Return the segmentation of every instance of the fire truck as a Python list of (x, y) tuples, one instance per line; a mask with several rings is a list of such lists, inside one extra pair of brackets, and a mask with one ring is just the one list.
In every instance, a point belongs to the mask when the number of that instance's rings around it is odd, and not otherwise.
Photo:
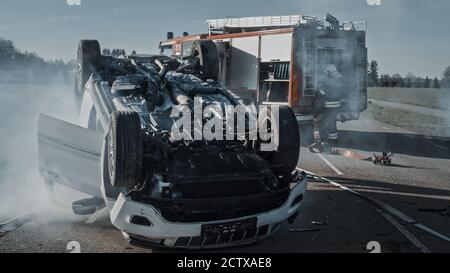
[(367, 108), (367, 90), (366, 81), (367, 73), (366, 22), (341, 22), (329, 13), (322, 21), (316, 17), (299, 15), (233, 18), (207, 20), (208, 33), (193, 35), (186, 33), (179, 37), (174, 37), (173, 32), (168, 32), (166, 41), (161, 41), (159, 46), (161, 53), (166, 55), (187, 56), (193, 54), (202, 55), (204, 65), (212, 76), (249, 103), (257, 105), (271, 104), (288, 105), (294, 110), (302, 133), (312, 137), (314, 121), (317, 116), (314, 105), (324, 76), (323, 69), (331, 64), (335, 66), (345, 82), (345, 91), (337, 117), (337, 121), (358, 120), (361, 112)]

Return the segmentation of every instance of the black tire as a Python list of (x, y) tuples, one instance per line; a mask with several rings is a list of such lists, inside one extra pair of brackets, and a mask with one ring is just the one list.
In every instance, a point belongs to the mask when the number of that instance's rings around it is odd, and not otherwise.
[(269, 152), (264, 152), (267, 160), (270, 163), (272, 171), (278, 176), (289, 177), (295, 170), (298, 163), (300, 151), (300, 132), (295, 114), (289, 106), (279, 106), (279, 127), (277, 131), (276, 124), (271, 126), (274, 130), (273, 132), (278, 134), (278, 138), (279, 142), (277, 151)]
[(128, 111), (118, 112), (113, 113), (110, 129), (107, 140), (107, 144), (108, 168), (111, 185), (115, 187), (125, 187), (129, 189), (138, 185), (142, 177), (143, 146), (143, 142), (139, 115), (136, 112)]
[(78, 111), (81, 106), (82, 98), (84, 94), (84, 87), (86, 83), (89, 79), (93, 73), (98, 72), (101, 68), (101, 51), (100, 46), (98, 41), (94, 40), (81, 40), (78, 48), (77, 61), (77, 70), (75, 82), (75, 100)]
[(214, 42), (210, 40), (198, 40), (193, 42), (191, 54), (192, 55), (199, 58), (201, 69), (202, 67), (203, 76), (205, 80), (210, 79), (217, 81), (219, 74), (219, 67), (218, 54), (216, 46)]

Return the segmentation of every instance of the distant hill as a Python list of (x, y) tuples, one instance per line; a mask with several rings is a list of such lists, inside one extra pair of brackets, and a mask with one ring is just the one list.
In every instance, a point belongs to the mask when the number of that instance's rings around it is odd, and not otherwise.
[(0, 83), (71, 83), (73, 80), (73, 75), (75, 68), (75, 62), (73, 61), (66, 63), (60, 59), (52, 60), (45, 60), (34, 53), (26, 52), (28, 51), (23, 52), (15, 47), (13, 41), (6, 39), (0, 37)]

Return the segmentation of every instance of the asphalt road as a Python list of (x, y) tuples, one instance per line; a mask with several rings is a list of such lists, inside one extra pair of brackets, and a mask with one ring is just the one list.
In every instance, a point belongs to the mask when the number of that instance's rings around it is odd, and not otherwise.
[[(395, 153), (392, 166), (376, 166), (372, 163), (342, 156), (314, 154), (302, 147), (299, 167), (337, 182), (367, 196), (375, 198), (386, 203), (421, 223), (446, 236), (450, 236), (450, 142), (423, 136), (364, 117), (360, 121), (343, 124), (340, 128), (341, 141), (340, 146), (370, 157), (372, 152), (391, 151)], [(378, 207), (361, 197), (350, 193), (328, 183), (310, 179), (307, 195), (302, 205), (300, 216), (292, 226), (286, 224), (272, 237), (258, 244), (222, 250), (229, 252), (369, 252), (366, 248), (369, 242), (375, 241), (380, 243), (382, 252), (419, 252), (428, 250), (434, 252), (450, 252), (450, 244), (397, 218), (383, 215)], [(55, 206), (41, 208), (28, 222), (0, 238), (0, 252), (68, 252), (67, 244), (72, 241), (79, 242), (82, 252), (165, 252), (169, 250), (143, 248), (128, 244), (119, 232), (111, 225), (106, 211), (100, 211), (92, 218), (73, 216), (69, 209)], [(311, 229), (316, 231), (293, 232), (289, 229)]]

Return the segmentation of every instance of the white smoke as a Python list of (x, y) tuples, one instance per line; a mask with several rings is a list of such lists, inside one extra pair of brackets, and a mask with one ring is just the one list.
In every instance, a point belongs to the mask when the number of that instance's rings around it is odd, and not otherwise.
[(37, 136), (37, 121), (40, 113), (46, 113), (75, 123), (77, 119), (73, 98), (73, 87), (66, 85), (40, 85), (22, 84), (18, 85), (0, 84), (0, 222), (12, 219), (32, 209), (43, 206), (48, 203), (48, 198), (44, 183), (38, 171)]

